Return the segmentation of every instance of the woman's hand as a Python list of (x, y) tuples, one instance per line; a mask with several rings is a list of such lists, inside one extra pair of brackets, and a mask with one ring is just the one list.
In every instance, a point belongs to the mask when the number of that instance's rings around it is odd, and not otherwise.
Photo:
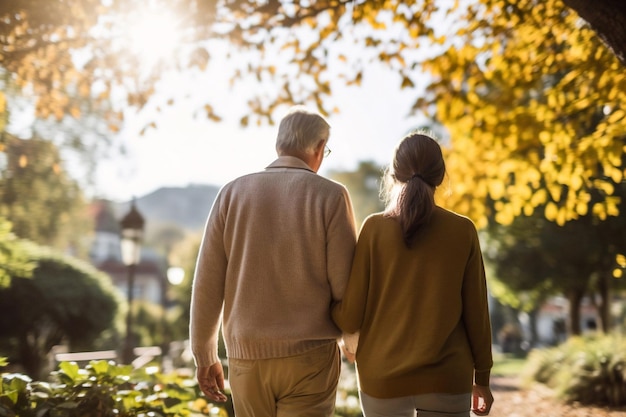
[(472, 410), (474, 414), (481, 416), (485, 416), (489, 414), (491, 408), (494, 401), (494, 398), (489, 387), (488, 386), (474, 385), (472, 395)]

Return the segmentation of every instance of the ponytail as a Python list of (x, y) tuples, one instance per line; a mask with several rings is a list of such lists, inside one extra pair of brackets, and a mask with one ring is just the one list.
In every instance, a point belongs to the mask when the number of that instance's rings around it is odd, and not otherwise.
[(386, 216), (395, 218), (400, 224), (405, 245), (410, 247), (423, 227), (429, 222), (435, 207), (434, 195), (436, 187), (442, 183), (445, 173), (445, 165), (439, 144), (428, 135), (420, 134), (410, 134), (401, 141), (396, 150), (393, 162), (393, 170), (389, 169), (383, 183), (385, 187), (383, 194), (387, 204), (385, 212)]

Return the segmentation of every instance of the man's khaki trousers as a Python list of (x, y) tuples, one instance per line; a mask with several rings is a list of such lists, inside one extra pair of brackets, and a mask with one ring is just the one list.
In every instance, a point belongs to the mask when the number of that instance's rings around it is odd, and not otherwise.
[(334, 413), (337, 388), (340, 370), (340, 356), (337, 343), (333, 342), (296, 356), (281, 358), (258, 360), (229, 359), (228, 379), (230, 384), (235, 414), (239, 417), (332, 417)]

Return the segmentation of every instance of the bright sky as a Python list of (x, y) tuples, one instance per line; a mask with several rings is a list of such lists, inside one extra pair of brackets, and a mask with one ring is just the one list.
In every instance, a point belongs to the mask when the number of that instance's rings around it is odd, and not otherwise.
[[(233, 61), (221, 61), (228, 51), (228, 46), (211, 44), (211, 62), (207, 71), (169, 74), (162, 78), (157, 93), (139, 114), (126, 114), (124, 129), (112, 139), (127, 148), (127, 155), (99, 160), (96, 176), (96, 189), (88, 194), (117, 201), (125, 201), (145, 195), (161, 187), (170, 186), (185, 187), (191, 184), (207, 184), (220, 186), (239, 176), (261, 170), (276, 158), (274, 147), (278, 124), (283, 114), (273, 114), (276, 125), (241, 127), (238, 119), (244, 115), (246, 101), (258, 93), (271, 92), (272, 86), (249, 83), (239, 83), (233, 88), (229, 87), (229, 79), (233, 73)], [(406, 116), (423, 85), (410, 90), (399, 91), (400, 80), (398, 74), (373, 64), (364, 74), (361, 86), (343, 87), (336, 83), (328, 108), (338, 108), (340, 112), (330, 116), (331, 134), (329, 145), (333, 153), (323, 162), (319, 174), (328, 175), (329, 170), (355, 170), (360, 161), (374, 161), (382, 165), (388, 165), (396, 143), (411, 129), (426, 124), (422, 118)], [(139, 53), (147, 69), (158, 59), (166, 56), (178, 47), (173, 19), (162, 11), (155, 13), (140, 13), (128, 17), (137, 21), (122, 26), (130, 28), (124, 39)], [(207, 102), (214, 106), (215, 112), (224, 118), (219, 124), (208, 120), (203, 108)], [(15, 129), (28, 131), (33, 116), (11, 121)], [(158, 125), (155, 129), (150, 129), (143, 135), (138, 134), (146, 124), (153, 121)], [(285, 57), (277, 51), (275, 65), (280, 66)], [(169, 106), (162, 103), (174, 96), (174, 104)], [(67, 167), (72, 173), (71, 160)], [(160, 112), (154, 111), (157, 106), (161, 108)]]
[[(230, 52), (227, 45), (211, 44), (211, 61), (207, 72), (192, 74), (173, 74), (162, 80), (161, 89), (164, 101), (173, 94), (176, 98), (173, 106), (162, 106), (160, 114), (145, 108), (142, 114), (126, 117), (126, 126), (117, 139), (123, 141), (129, 152), (128, 157), (101, 162), (97, 180), (97, 192), (100, 196), (120, 201), (142, 196), (162, 186), (186, 186), (190, 184), (210, 184), (220, 186), (241, 175), (261, 170), (276, 158), (274, 146), (278, 125), (242, 128), (239, 123), (246, 101), (256, 93), (271, 92), (272, 86), (253, 84), (237, 84), (234, 89), (228, 88), (233, 65), (232, 61), (217, 61)], [(345, 87), (333, 91), (331, 107), (339, 108), (340, 113), (329, 117), (331, 132), (329, 144), (332, 152), (322, 165), (319, 173), (324, 176), (331, 170), (354, 170), (360, 161), (372, 160), (384, 165), (389, 162), (395, 145), (410, 129), (424, 125), (424, 120), (406, 116), (422, 86), (418, 86), (412, 91), (400, 92), (400, 79), (396, 74), (374, 65), (365, 72), (361, 87)], [(128, 17), (139, 21), (123, 26), (129, 28), (128, 41), (142, 55), (142, 62), (149, 63), (177, 48), (176, 38), (180, 34), (171, 15), (154, 8)], [(223, 119), (220, 123), (209, 122), (202, 108), (208, 100)], [(154, 120), (158, 126), (140, 137), (139, 132), (147, 123)], [(279, 66), (287, 58), (277, 49), (274, 64)], [(277, 124), (283, 114), (273, 114)]]
[[(215, 74), (203, 74), (194, 79), (187, 74), (174, 76), (166, 84), (190, 94), (189, 98), (176, 101), (174, 106), (164, 108), (160, 114), (147, 110), (128, 121), (118, 139), (123, 140), (129, 151), (128, 156), (101, 163), (97, 182), (100, 196), (118, 201), (123, 201), (142, 196), (162, 186), (186, 186), (190, 184), (210, 184), (220, 186), (238, 176), (264, 169), (276, 156), (274, 148), (277, 126), (269, 126), (241, 128), (238, 120), (242, 115), (240, 94), (224, 87), (228, 83), (215, 80)], [(319, 173), (324, 176), (331, 170), (354, 170), (360, 161), (373, 160), (385, 166), (390, 160), (394, 147), (403, 135), (412, 128), (424, 125), (424, 120), (406, 116), (416, 96), (416, 92), (400, 92), (398, 78), (391, 72), (373, 68), (366, 74), (362, 87), (343, 88), (332, 96), (333, 103), (340, 109), (340, 113), (330, 117), (331, 135), (329, 143), (332, 153), (324, 162)], [(219, 123), (209, 122), (201, 110), (207, 97), (211, 98), (217, 112), (225, 118)], [(142, 137), (138, 133), (151, 116), (158, 125), (158, 129), (151, 129)], [(282, 115), (278, 114), (274, 116), (277, 124)]]

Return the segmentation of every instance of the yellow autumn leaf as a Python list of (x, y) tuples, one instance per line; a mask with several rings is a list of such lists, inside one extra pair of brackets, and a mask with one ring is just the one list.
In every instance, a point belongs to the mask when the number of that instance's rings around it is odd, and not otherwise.
[(558, 213), (558, 208), (555, 203), (551, 202), (550, 202), (546, 205), (545, 210), (545, 217), (549, 220), (553, 221), (556, 220)]
[(584, 202), (578, 202), (576, 205), (576, 213), (581, 216), (585, 216), (588, 212), (588, 204)]
[(488, 192), (492, 199), (497, 200), (501, 199), (504, 195), (505, 190), (504, 183), (499, 179), (493, 179), (489, 181), (489, 187), (488, 185), (489, 190)]
[(407, 88), (412, 88), (415, 86), (411, 79), (407, 76), (404, 76), (402, 80), (401, 87), (402, 89)]
[(595, 203), (592, 208), (592, 213), (601, 220), (606, 220), (607, 215), (605, 207), (603, 203)]
[(615, 124), (622, 120), (626, 115), (626, 111), (619, 109), (610, 114), (607, 120), (608, 125), (609, 124)]

